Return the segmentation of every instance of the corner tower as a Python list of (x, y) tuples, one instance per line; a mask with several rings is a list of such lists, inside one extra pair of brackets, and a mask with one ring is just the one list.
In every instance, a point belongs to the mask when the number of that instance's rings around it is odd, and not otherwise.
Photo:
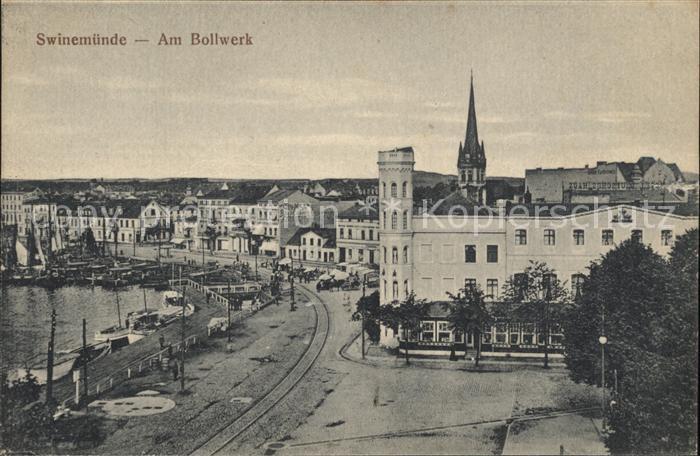
[(479, 142), (475, 109), (473, 81), (473, 76), (470, 80), (470, 89), (468, 115), (466, 133), (464, 143), (459, 145), (458, 160), (458, 185), (464, 196), (479, 204), (484, 204), (486, 200), (485, 189), (485, 182), (486, 160), (483, 141)]
[[(412, 224), (413, 202), (412, 194), (413, 190), (414, 150), (410, 147), (378, 152), (379, 188), (379, 204), (380, 276), (380, 304), (397, 303), (405, 299), (413, 288), (413, 256), (412, 247), (413, 229)], [(390, 328), (381, 328), (381, 343), (387, 345), (395, 343), (394, 335)]]

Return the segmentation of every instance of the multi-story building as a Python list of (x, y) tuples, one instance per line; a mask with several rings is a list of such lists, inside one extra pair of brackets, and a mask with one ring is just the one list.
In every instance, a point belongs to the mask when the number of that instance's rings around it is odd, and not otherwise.
[[(512, 202), (492, 208), (479, 205), (473, 190), (464, 185), (424, 213), (412, 212), (414, 150), (407, 147), (378, 153), (380, 197), (380, 299), (382, 304), (399, 303), (412, 293), (432, 303), (430, 318), (424, 321), (419, 337), (400, 341), (390, 328), (381, 328), (381, 343), (388, 345), (399, 345), (417, 352), (447, 354), (454, 348), (464, 350), (465, 336), (450, 332), (444, 302), (448, 300), (448, 293), (455, 293), (467, 286), (479, 286), (490, 300), (497, 300), (505, 282), (523, 272), (533, 261), (546, 263), (574, 293), (581, 284), (588, 265), (626, 239), (632, 238), (645, 243), (661, 254), (669, 254), (676, 236), (698, 226), (697, 208), (679, 206), (658, 210), (639, 205), (622, 205), (599, 207), (591, 205), (517, 204)], [(485, 353), (531, 353), (540, 351), (546, 339), (535, 325), (500, 322), (484, 329), (481, 342)], [(554, 328), (547, 343), (556, 351), (561, 349), (562, 335)], [(466, 346), (474, 346), (474, 339), (469, 336)], [(470, 105), (469, 121), (476, 119)]]
[[(580, 201), (586, 194), (589, 201), (595, 196), (602, 202), (636, 198), (629, 193), (635, 193), (637, 199), (644, 199), (644, 191), (661, 188), (670, 188), (674, 185), (685, 182), (683, 174), (675, 163), (669, 163), (649, 157), (641, 157), (636, 163), (598, 161), (595, 167), (546, 169), (540, 168), (526, 170), (526, 191), (531, 202), (559, 202), (576, 199), (577, 194)], [(678, 200), (672, 194), (664, 198), (671, 203)]]
[(358, 204), (339, 213), (336, 222), (336, 235), (337, 253), (336, 257), (338, 262), (374, 264), (379, 264), (379, 217), (376, 205), (364, 204)]
[(285, 258), (292, 258), (301, 262), (308, 261), (326, 263), (332, 263), (335, 261), (336, 245), (336, 233), (334, 229), (322, 228), (300, 228), (288, 241), (285, 246)]

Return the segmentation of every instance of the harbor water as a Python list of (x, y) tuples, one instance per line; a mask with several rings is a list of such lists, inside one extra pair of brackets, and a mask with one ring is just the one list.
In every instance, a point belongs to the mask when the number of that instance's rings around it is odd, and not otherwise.
[[(20, 367), (30, 364), (33, 358), (45, 356), (50, 335), (51, 309), (56, 309), (55, 347), (57, 351), (68, 351), (82, 346), (82, 319), (86, 319), (88, 345), (94, 341), (94, 332), (119, 324), (117, 306), (117, 292), (100, 287), (78, 286), (67, 286), (51, 290), (34, 286), (2, 286), (0, 301), (0, 366), (7, 368)], [(118, 291), (121, 324), (124, 326), (127, 313), (144, 309), (144, 290), (146, 307), (150, 310), (160, 308), (162, 299), (162, 292), (151, 289), (143, 289), (137, 286), (131, 286)]]

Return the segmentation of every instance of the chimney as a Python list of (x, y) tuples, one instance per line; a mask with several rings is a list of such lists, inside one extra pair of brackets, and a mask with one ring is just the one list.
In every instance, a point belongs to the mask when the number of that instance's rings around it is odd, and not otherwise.
[(597, 161), (596, 163), (596, 167), (603, 166), (601, 165), (605, 165), (608, 163), (605, 161)]

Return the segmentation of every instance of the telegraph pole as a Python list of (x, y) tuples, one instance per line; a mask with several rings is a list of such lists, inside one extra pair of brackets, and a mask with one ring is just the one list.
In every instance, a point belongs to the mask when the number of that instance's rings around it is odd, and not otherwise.
[(365, 308), (366, 304), (365, 300), (366, 286), (366, 274), (363, 278), (362, 290), (361, 309), (361, 325), (362, 323), (361, 332), (362, 337), (361, 340), (362, 359), (365, 359)]
[(88, 410), (89, 399), (88, 378), (88, 359), (86, 337), (86, 319), (83, 318), (82, 323), (82, 332), (83, 354), (83, 377), (85, 396), (85, 403), (86, 413)]
[(294, 282), (294, 278), (293, 274), (294, 270), (293, 255), (290, 255), (291, 261), (291, 270), (289, 275), (290, 279), (290, 283), (291, 287), (290, 292), (291, 294), (290, 311), (294, 311), (296, 310), (295, 305), (295, 299)]
[(52, 308), (51, 317), (50, 338), (48, 343), (47, 366), (47, 377), (46, 400), (47, 405), (51, 406), (53, 402), (53, 377), (54, 355), (54, 347), (56, 323), (56, 313), (55, 308)]
[(227, 311), (228, 316), (227, 333), (227, 339), (228, 343), (231, 343), (231, 288), (230, 279), (228, 280), (227, 295), (227, 305), (228, 313)]
[(180, 391), (183, 392), (185, 388), (185, 377), (184, 379), (185, 371), (185, 311), (186, 307), (185, 292), (185, 285), (181, 282), (182, 274), (182, 268), (180, 265), (179, 272), (179, 280), (181, 285), (182, 299), (182, 305), (181, 328), (181, 362), (180, 367), (181, 371), (180, 382)]

